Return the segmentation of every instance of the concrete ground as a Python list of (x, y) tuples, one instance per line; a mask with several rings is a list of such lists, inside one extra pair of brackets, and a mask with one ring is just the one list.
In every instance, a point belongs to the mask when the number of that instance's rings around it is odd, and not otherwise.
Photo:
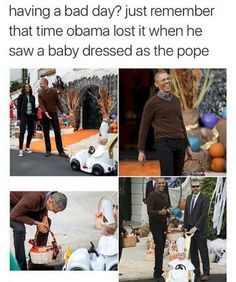
[[(226, 282), (226, 274), (219, 274), (215, 275), (211, 275), (209, 281), (212, 282)], [(154, 282), (156, 281), (152, 278), (153, 279), (140, 279), (128, 280), (125, 281), (129, 282), (139, 282), (137, 281), (144, 282)], [(122, 279), (122, 275), (119, 280), (119, 281), (123, 281)]]
[[(121, 275), (120, 277), (120, 281), (154, 281), (153, 278), (154, 256), (147, 255), (146, 250), (146, 244), (147, 238), (140, 238), (140, 242), (135, 246), (137, 247), (125, 248), (123, 250), (122, 255), (119, 266), (119, 271)], [(211, 263), (211, 274), (226, 274), (226, 266), (221, 266), (216, 263)], [(164, 269), (167, 269), (167, 265), (168, 261), (167, 257), (164, 257), (164, 266), (163, 264)], [(210, 280), (213, 281), (217, 281), (222, 282), (226, 280)], [(153, 280), (147, 280), (151, 278)], [(131, 224), (134, 226), (136, 224)], [(125, 227), (127, 230), (129, 229)]]
[[(63, 255), (65, 249), (68, 244), (73, 251), (79, 248), (90, 248), (90, 241), (92, 241), (96, 247), (101, 236), (101, 231), (95, 228), (96, 221), (95, 219), (95, 215), (97, 211), (98, 203), (102, 196), (110, 196), (115, 192), (64, 192), (68, 199), (68, 204), (66, 209), (62, 212), (55, 214), (50, 212), (49, 215), (52, 221), (51, 228), (52, 231), (55, 235), (58, 245), (61, 245), (63, 249)], [(27, 257), (31, 246), (28, 242), (29, 240), (34, 238), (36, 230), (35, 226), (30, 226), (26, 225), (26, 233), (25, 248)], [(11, 241), (10, 249), (14, 255), (13, 236), (12, 229), (10, 229), (10, 234)], [(115, 195), (112, 199), (116, 199)], [(49, 237), (49, 242), (51, 240)]]

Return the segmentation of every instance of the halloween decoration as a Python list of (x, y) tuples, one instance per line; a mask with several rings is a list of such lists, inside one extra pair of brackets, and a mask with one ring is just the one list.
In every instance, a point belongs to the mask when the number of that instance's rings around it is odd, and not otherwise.
[(216, 144), (212, 144), (209, 149), (209, 155), (213, 158), (221, 158), (225, 156), (225, 149), (223, 144), (219, 143), (214, 143)]

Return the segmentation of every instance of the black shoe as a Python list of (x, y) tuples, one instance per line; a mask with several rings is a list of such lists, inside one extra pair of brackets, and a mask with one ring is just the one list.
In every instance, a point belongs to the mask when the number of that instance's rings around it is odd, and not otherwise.
[(158, 275), (155, 270), (153, 274), (154, 279), (158, 282), (165, 282), (165, 280), (163, 276), (161, 274), (161, 277), (159, 273)]
[(46, 152), (45, 157), (50, 157), (51, 156), (51, 152)]
[(61, 157), (68, 158), (68, 156), (69, 155), (65, 154), (64, 150), (63, 152), (59, 153), (60, 158)]

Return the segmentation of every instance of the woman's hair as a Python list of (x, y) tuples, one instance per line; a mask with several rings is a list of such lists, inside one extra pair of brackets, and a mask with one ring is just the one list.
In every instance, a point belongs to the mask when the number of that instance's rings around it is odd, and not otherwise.
[(24, 94), (26, 94), (25, 87), (28, 85), (30, 89), (29, 94), (30, 95), (32, 95), (32, 88), (30, 84), (29, 83), (25, 83), (22, 87), (21, 93)]

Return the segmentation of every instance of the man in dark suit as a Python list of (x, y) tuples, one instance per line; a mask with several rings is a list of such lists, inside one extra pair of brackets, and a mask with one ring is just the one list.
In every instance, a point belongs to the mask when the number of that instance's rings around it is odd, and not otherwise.
[[(209, 281), (209, 273), (210, 269), (207, 242), (207, 238), (208, 226), (207, 222), (209, 206), (209, 201), (207, 197), (201, 193), (201, 185), (200, 180), (196, 178), (191, 180), (191, 186), (192, 194), (187, 197), (185, 210), (184, 217), (184, 227), (186, 231), (193, 235), (191, 239), (190, 251), (191, 261), (195, 268), (196, 282), (199, 276), (201, 281)], [(198, 252), (199, 250), (202, 261), (203, 267), (203, 274), (204, 275), (200, 276), (200, 265)]]
[(155, 190), (156, 184), (156, 182), (157, 178), (153, 177), (150, 178), (150, 179), (146, 184), (145, 198), (143, 200), (144, 203), (146, 204), (148, 196), (151, 192)]

